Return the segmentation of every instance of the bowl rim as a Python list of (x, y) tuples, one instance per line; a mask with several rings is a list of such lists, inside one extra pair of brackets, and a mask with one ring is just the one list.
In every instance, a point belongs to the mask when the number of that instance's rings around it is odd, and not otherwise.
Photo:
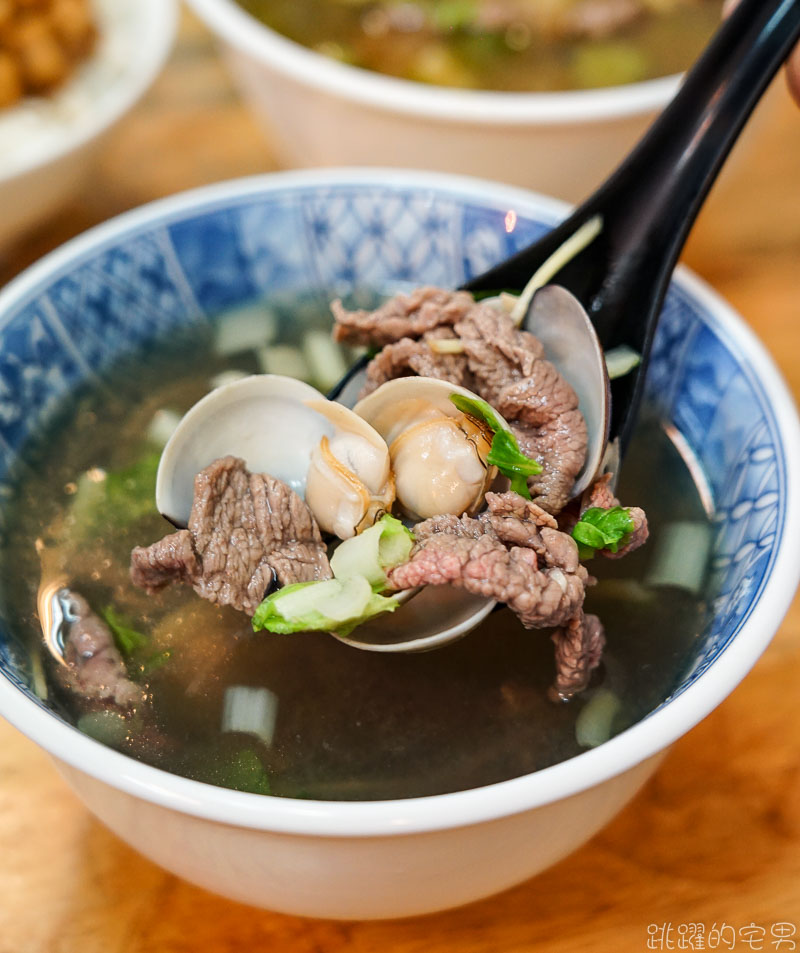
[(0, 188), (9, 185), (77, 151), (108, 130), (134, 106), (154, 81), (164, 64), (172, 48), (178, 27), (179, 9), (178, 0), (130, 0), (130, 7), (148, 25), (148, 42), (138, 49), (129, 69), (114, 85), (113, 95), (104, 96), (100, 108), (93, 108), (87, 123), (75, 129), (67, 129), (48, 151), (31, 160), (12, 167), (5, 174), (0, 169)]
[[(749, 616), (718, 658), (683, 692), (639, 722), (598, 747), (528, 775), (469, 790), (410, 799), (360, 802), (305, 800), (239, 792), (183, 778), (134, 760), (85, 736), (19, 690), (4, 673), (0, 673), (0, 714), (55, 758), (113, 788), (168, 809), (236, 827), (310, 836), (341, 837), (391, 836), (462, 827), (518, 814), (577, 794), (621, 774), (661, 752), (713, 710), (747, 674), (775, 634), (791, 602), (800, 578), (800, 535), (784, 532), (771, 572)], [(357, 186), (431, 190), (454, 201), (484, 197), (488, 205), (515, 207), (535, 220), (556, 220), (567, 212), (567, 204), (525, 190), (468, 177), (400, 170), (351, 168), (265, 174), (202, 187), (144, 205), (93, 228), (56, 249), (15, 278), (0, 294), (0, 322), (62, 273), (125, 238), (272, 193)], [(676, 273), (675, 284), (698, 302), (711, 320), (714, 330), (743, 360), (773, 412), (789, 471), (800, 469), (800, 420), (791, 394), (771, 356), (739, 315), (700, 279), (681, 266)], [(800, 518), (800, 485), (788, 479), (784, 526), (798, 525)]]
[(450, 89), (387, 76), (336, 61), (292, 41), (263, 24), (231, 0), (187, 0), (188, 5), (212, 30), (233, 48), (325, 96), (335, 96), (380, 111), (424, 118), (446, 124), (463, 123), (522, 126), (537, 124), (559, 126), (580, 123), (591, 124), (654, 112), (663, 107), (676, 93), (683, 76), (679, 74), (619, 86), (582, 90), (532, 93)]

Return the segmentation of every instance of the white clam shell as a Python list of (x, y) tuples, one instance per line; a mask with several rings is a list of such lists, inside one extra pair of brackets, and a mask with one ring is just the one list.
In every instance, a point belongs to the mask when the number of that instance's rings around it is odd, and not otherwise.
[(522, 326), (537, 337), (544, 347), (546, 358), (553, 363), (563, 378), (571, 385), (579, 399), (579, 406), (587, 425), (588, 441), (585, 460), (571, 491), (573, 497), (583, 492), (602, 471), (610, 425), (611, 397), (605, 358), (595, 329), (583, 307), (571, 293), (558, 285), (547, 285), (536, 291)]
[[(159, 465), (156, 486), (156, 501), (159, 511), (176, 525), (186, 526), (191, 511), (195, 475), (219, 457), (233, 455), (242, 458), (251, 472), (267, 473), (287, 484), (309, 503), (323, 530), (345, 536), (355, 533), (354, 525), (366, 518), (371, 506), (376, 510), (389, 505), (393, 496), (388, 449), (381, 438), (365, 421), (346, 408), (326, 400), (316, 389), (294, 378), (277, 375), (255, 375), (228, 383), (205, 396), (185, 414), (165, 447)], [(318, 459), (320, 446), (327, 446), (340, 463), (335, 462), (334, 472), (311, 462)], [(345, 480), (341, 474), (349, 469), (355, 470)]]
[(215, 460), (229, 454), (243, 458), (251, 472), (267, 473), (286, 483), (302, 497), (305, 493), (306, 474), (311, 453), (322, 437), (333, 433), (333, 425), (324, 417), (306, 407), (304, 401), (322, 398), (316, 389), (296, 379), (277, 375), (254, 375), (227, 384), (212, 391), (194, 405), (184, 416), (163, 451), (158, 470), (156, 486), (156, 503), (160, 512), (176, 525), (186, 526), (189, 518), (193, 498), (194, 476)]

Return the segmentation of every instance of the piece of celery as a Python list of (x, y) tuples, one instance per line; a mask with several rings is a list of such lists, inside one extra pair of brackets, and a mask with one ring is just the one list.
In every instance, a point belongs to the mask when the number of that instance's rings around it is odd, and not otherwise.
[(368, 579), (363, 576), (352, 576), (347, 578), (299, 583), (287, 586), (268, 596), (258, 607), (252, 621), (254, 631), (265, 629), (272, 632), (285, 634), (303, 631), (324, 631), (347, 635), (358, 625), (384, 612), (395, 610), (399, 604), (396, 599), (375, 594)]
[(337, 548), (330, 560), (331, 569), (336, 579), (344, 579), (353, 576), (362, 576), (368, 580), (374, 591), (379, 592), (387, 587), (386, 571), (408, 560), (414, 543), (413, 534), (395, 517), (385, 513), (375, 524), (358, 535), (342, 542)]

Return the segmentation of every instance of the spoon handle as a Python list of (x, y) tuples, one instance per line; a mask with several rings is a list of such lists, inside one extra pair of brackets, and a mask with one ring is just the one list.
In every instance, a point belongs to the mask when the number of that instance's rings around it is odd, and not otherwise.
[(697, 214), (731, 148), (759, 99), (800, 35), (800, 0), (741, 0), (689, 73), (676, 95), (635, 148), (608, 180), (556, 230), (466, 287), (475, 290), (522, 287), (540, 264), (590, 217), (600, 214), (604, 220), (601, 234), (557, 274), (555, 281), (575, 294), (587, 310), (606, 349), (625, 343), (643, 355), (638, 369), (612, 383), (611, 439), (618, 436), (624, 450), (635, 418), (653, 335), (672, 271)]

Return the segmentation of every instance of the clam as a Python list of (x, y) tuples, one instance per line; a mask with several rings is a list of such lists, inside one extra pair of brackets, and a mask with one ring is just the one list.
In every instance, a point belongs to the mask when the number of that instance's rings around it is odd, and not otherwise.
[(354, 406), (354, 412), (368, 422), (388, 444), (398, 505), (410, 519), (425, 519), (439, 514), (470, 515), (482, 507), (485, 493), (497, 475), (496, 468), (488, 464), (486, 459), (491, 448), (492, 432), (482, 423), (458, 410), (449, 397), (455, 393), (477, 400), (478, 396), (464, 388), (442, 380), (415, 376), (395, 379), (384, 384)]
[(344, 406), (321, 398), (304, 402), (305, 406), (328, 420), (332, 427), (332, 435), (324, 434), (312, 452), (306, 478), (305, 499), (322, 529), (345, 540), (371, 525), (391, 507), (395, 493), (393, 476), (390, 470), (390, 459), (386, 443), (366, 421)]
[(388, 449), (384, 441), (364, 419), (342, 406), (326, 400), (316, 389), (296, 379), (277, 375), (255, 375), (229, 383), (210, 392), (186, 413), (165, 447), (159, 465), (156, 486), (156, 503), (161, 513), (175, 525), (186, 526), (191, 511), (195, 475), (218, 458), (229, 454), (243, 458), (251, 471), (266, 473), (286, 483), (306, 501), (322, 529), (345, 539), (355, 534), (391, 506), (394, 496)]

